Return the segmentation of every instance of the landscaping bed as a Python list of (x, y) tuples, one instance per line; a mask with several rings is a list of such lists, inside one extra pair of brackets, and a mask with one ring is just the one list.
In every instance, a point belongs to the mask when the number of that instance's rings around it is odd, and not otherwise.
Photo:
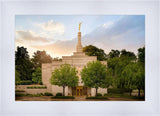
[(26, 94), (16, 93), (15, 95), (16, 97), (29, 96), (34, 97), (47, 96), (53, 96), (53, 94), (51, 93), (45, 92), (47, 93), (42, 94), (44, 93), (34, 94)]
[(86, 99), (99, 99), (103, 100), (107, 100), (109, 99), (105, 96), (98, 96), (94, 97), (86, 97)]
[(50, 98), (54, 99), (75, 99), (75, 97), (71, 96), (54, 96)]

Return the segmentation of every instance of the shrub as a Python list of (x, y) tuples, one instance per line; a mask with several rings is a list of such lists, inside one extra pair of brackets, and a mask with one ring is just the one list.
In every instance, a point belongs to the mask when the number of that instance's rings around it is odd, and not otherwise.
[(75, 97), (71, 96), (55, 96), (50, 98), (54, 99), (75, 99)]
[(43, 96), (43, 94), (41, 93), (39, 94), (26, 94), (26, 96), (37, 97)]
[(105, 93), (104, 92), (104, 96), (107, 96), (109, 94)]
[(97, 96), (102, 96), (102, 94), (101, 93), (97, 93)]
[(29, 87), (28, 85), (27, 89), (46, 89), (48, 87), (44, 86), (31, 86)]
[(108, 93), (121, 94), (122, 94), (126, 91), (128, 91), (126, 89), (118, 88), (108, 88)]
[(57, 93), (56, 96), (62, 96), (62, 93)]
[(15, 95), (16, 97), (27, 96), (24, 94), (20, 94), (16, 93)]
[(53, 94), (51, 93), (46, 92), (46, 93), (43, 94), (46, 96), (53, 96)]
[(39, 82), (40, 85), (43, 85), (43, 82)]
[(43, 96), (45, 94), (41, 93), (39, 94)]
[(23, 80), (18, 83), (20, 85), (31, 85), (32, 83), (32, 81), (30, 80)]
[(99, 99), (108, 100), (108, 98), (103, 96), (97, 96), (95, 97), (88, 97), (85, 99)]

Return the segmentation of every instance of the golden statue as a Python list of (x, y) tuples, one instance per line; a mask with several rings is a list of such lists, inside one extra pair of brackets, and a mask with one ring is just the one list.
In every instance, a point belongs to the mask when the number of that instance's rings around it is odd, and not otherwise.
[(79, 26), (79, 30), (80, 32), (81, 25), (82, 23), (80, 21)]

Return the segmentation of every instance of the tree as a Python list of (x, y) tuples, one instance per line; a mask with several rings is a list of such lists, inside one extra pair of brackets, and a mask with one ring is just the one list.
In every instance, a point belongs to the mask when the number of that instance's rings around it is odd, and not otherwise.
[(22, 76), (18, 73), (19, 72), (15, 70), (15, 83), (17, 86), (20, 82), (21, 81), (20, 76)]
[(116, 87), (120, 88), (124, 88), (124, 82), (122, 78), (121, 79), (122, 72), (126, 66), (132, 62), (131, 58), (127, 57), (129, 56), (124, 56), (122, 57), (115, 57), (107, 60), (107, 64), (109, 64), (107, 66), (108, 70), (112, 71), (112, 76), (114, 81), (112, 82), (114, 82), (113, 86)]
[(123, 77), (125, 84), (124, 82), (124, 87), (128, 89), (130, 89), (130, 94), (131, 96), (131, 92), (133, 89), (137, 89), (139, 90), (138, 95), (139, 97), (140, 95), (140, 90), (143, 89), (144, 89), (144, 82), (145, 84), (144, 79), (145, 79), (144, 72), (142, 65), (140, 65), (140, 64), (136, 62), (137, 63), (131, 63), (125, 67), (125, 68), (122, 73), (122, 79)]
[(120, 51), (118, 50), (113, 50), (113, 48), (109, 54), (108, 53), (109, 58), (119, 57), (120, 55)]
[(128, 65), (127, 65), (123, 71), (122, 74), (122, 79), (123, 79), (125, 83), (124, 82), (124, 86), (127, 90), (128, 88), (130, 92), (130, 97), (131, 95), (131, 93), (133, 89), (136, 89), (136, 83), (135, 85), (136, 79), (136, 75), (137, 71), (136, 67), (137, 68), (135, 64), (136, 63), (132, 63)]
[(120, 58), (121, 57), (127, 57), (127, 58), (132, 60), (136, 60), (136, 56), (133, 52), (127, 51), (125, 49), (121, 50)]
[(52, 73), (52, 77), (50, 79), (50, 83), (54, 85), (62, 86), (63, 88), (63, 96), (65, 96), (65, 87), (67, 86), (74, 87), (78, 85), (78, 81), (79, 79), (77, 75), (78, 72), (76, 71), (75, 67), (71, 67), (71, 65), (67, 64), (62, 64), (60, 67), (55, 69)]
[(122, 75), (122, 72), (126, 66), (132, 62), (136, 62), (136, 57), (134, 53), (129, 51), (127, 51), (124, 49), (120, 52), (117, 51), (119, 50), (115, 51), (117, 50), (113, 50), (109, 53), (109, 57), (111, 57), (107, 60), (108, 68), (108, 69), (112, 71), (112, 76), (114, 81), (112, 82), (115, 82), (111, 85), (115, 86), (113, 87), (124, 88), (124, 81), (121, 75)]
[(41, 84), (42, 82), (41, 69), (39, 66), (33, 74), (32, 72), (32, 81), (35, 83)]
[[(141, 63), (137, 63), (137, 73), (136, 80), (136, 84), (138, 91), (138, 95), (140, 98), (140, 90), (145, 90), (145, 71), (144, 67)], [(145, 91), (144, 92), (145, 94)]]
[(30, 60), (28, 53), (27, 48), (21, 47), (17, 47), (17, 51), (15, 53), (15, 65), (16, 65), (15, 69), (20, 75), (20, 79), (23, 80), (31, 80), (32, 76), (32, 72), (34, 71), (33, 69), (33, 65), (31, 61)]
[(84, 52), (87, 54), (85, 55), (92, 56), (97, 56), (97, 60), (102, 61), (106, 60), (107, 58), (107, 56), (105, 52), (103, 51), (105, 50), (100, 49), (95, 46), (91, 45), (87, 45), (89, 46), (85, 46), (83, 49), (83, 53)]
[(33, 62), (34, 66), (35, 69), (42, 66), (40, 65), (43, 63), (51, 63), (52, 61), (52, 57), (45, 52), (47, 51), (36, 51), (38, 52), (34, 52), (33, 58), (30, 60)]
[(145, 47), (141, 48), (139, 48), (138, 51), (138, 62), (145, 63)]
[(111, 82), (111, 79), (109, 75), (108, 74), (106, 65), (103, 64), (99, 61), (92, 61), (94, 62), (90, 62), (87, 64), (88, 65), (84, 67), (81, 73), (82, 81), (83, 83), (84, 81), (84, 85), (90, 87), (95, 88), (96, 90), (96, 95), (97, 97), (97, 92), (99, 87), (104, 88), (110, 87), (109, 86)]

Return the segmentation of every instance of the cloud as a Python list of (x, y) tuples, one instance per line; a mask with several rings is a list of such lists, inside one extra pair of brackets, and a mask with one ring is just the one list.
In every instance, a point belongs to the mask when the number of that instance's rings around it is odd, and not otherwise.
[(76, 39), (72, 39), (74, 40), (62, 41), (61, 40), (54, 42), (56, 43), (54, 43), (47, 45), (41, 45), (43, 46), (36, 45), (30, 46), (39, 50), (44, 50), (51, 54), (52, 54), (53, 57), (56, 53), (56, 55), (61, 55), (59, 56), (64, 55), (66, 55), (71, 54), (76, 51), (76, 43), (77, 43)]
[[(119, 50), (126, 49), (133, 52), (137, 53), (137, 49), (144, 46), (145, 42), (145, 20), (144, 16), (129, 16), (129, 15), (113, 22), (107, 22), (98, 27), (94, 30), (91, 32), (85, 35), (84, 36), (82, 32), (82, 45), (84, 46), (89, 45), (91, 44), (103, 49), (107, 53), (109, 53), (111, 49), (117, 49)], [(73, 38), (75, 39), (65, 41), (59, 40), (54, 43), (49, 43), (46, 45), (38, 45), (40, 44), (34, 45), (30, 45), (32, 48), (40, 50), (44, 50), (51, 54), (52, 56), (56, 55), (61, 56), (65, 55), (69, 55), (76, 51), (77, 38)], [(18, 32), (19, 37), (21, 34), (21, 38), (25, 38), (25, 40), (30, 40), (37, 42), (37, 40), (47, 42), (49, 41), (45, 38), (47, 35), (47, 33), (39, 33), (40, 36), (39, 36), (32, 32), (26, 31), (22, 31), (24, 32)], [(58, 32), (59, 29), (60, 34), (64, 28), (61, 24), (57, 23), (56, 24), (51, 20), (46, 23), (40, 24), (43, 29), (43, 30), (54, 31)], [(60, 25), (62, 26), (57, 26)], [(29, 38), (31, 39), (26, 39)]]
[[(142, 16), (126, 16), (115, 22), (114, 23), (112, 22), (106, 23), (96, 28), (96, 29), (89, 33), (83, 36), (82, 37), (82, 45), (84, 46), (89, 45), (91, 44), (103, 49), (107, 53), (109, 53), (111, 49), (117, 49), (119, 50), (126, 49), (136, 53), (138, 48), (143, 47), (145, 43), (144, 42), (145, 40), (144, 35), (144, 25), (145, 27), (144, 21), (144, 17)], [(74, 40), (62, 41), (60, 40), (56, 42), (49, 45), (39, 46), (31, 46), (34, 48), (42, 50), (45, 50), (54, 55), (54, 54), (65, 55), (72, 54), (76, 49), (77, 38), (72, 39)]]
[(100, 47), (106, 51), (107, 53), (112, 49), (117, 49), (121, 50), (122, 49), (126, 49), (130, 50), (134, 52), (137, 52), (137, 48), (140, 47), (144, 46), (145, 42), (145, 20), (144, 16), (124, 16), (124, 17), (117, 21), (106, 27), (105, 28), (106, 24), (104, 24), (100, 26), (94, 30), (92, 32), (85, 35), (82, 40), (86, 45), (93, 44), (91, 45), (96, 45)]
[(49, 21), (44, 23), (38, 24), (39, 27), (45, 31), (48, 31), (53, 33), (60, 34), (60, 35), (64, 34), (64, 25), (63, 24), (58, 22), (55, 22), (52, 20)]
[(37, 34), (34, 32), (30, 30), (27, 31), (21, 30), (17, 31), (16, 32), (16, 42), (20, 43), (24, 43), (28, 44), (26, 43), (30, 44), (39, 43), (37, 42), (41, 43), (39, 42), (43, 43), (47, 43), (50, 41), (46, 39), (48, 38), (46, 38), (42, 37)]

